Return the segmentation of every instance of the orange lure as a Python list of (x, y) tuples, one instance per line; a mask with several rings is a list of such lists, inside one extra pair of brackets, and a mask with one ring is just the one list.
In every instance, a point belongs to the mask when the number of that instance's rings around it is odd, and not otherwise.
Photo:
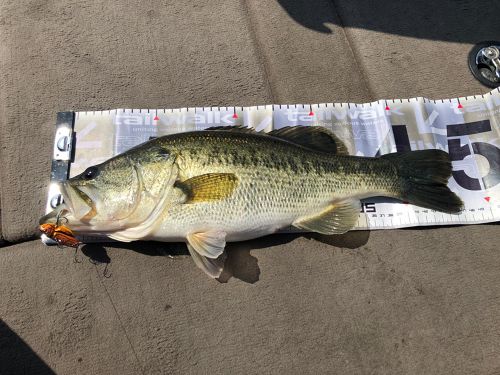
[(50, 238), (56, 241), (58, 245), (72, 247), (77, 248), (82, 243), (76, 239), (72, 231), (67, 227), (63, 225), (59, 225), (47, 223), (39, 225), (39, 230)]

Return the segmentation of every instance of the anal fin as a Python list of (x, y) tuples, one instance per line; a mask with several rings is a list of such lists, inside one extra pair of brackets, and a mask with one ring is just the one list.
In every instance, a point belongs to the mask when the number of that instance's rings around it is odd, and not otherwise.
[(358, 219), (361, 207), (359, 199), (347, 199), (333, 203), (320, 213), (297, 219), (293, 224), (297, 228), (328, 235), (345, 233), (354, 227)]

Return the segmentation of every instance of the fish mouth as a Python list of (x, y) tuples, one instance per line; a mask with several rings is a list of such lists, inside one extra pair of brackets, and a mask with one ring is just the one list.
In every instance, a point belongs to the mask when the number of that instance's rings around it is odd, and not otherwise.
[(68, 207), (65, 203), (61, 203), (63, 204), (58, 205), (55, 209), (40, 218), (39, 223), (40, 225), (50, 223), (48, 224), (53, 224), (57, 225), (60, 224), (60, 220), (61, 218), (65, 218), (65, 216), (69, 211)]
[(61, 224), (61, 219), (65, 222), (69, 220), (73, 223), (76, 221), (87, 225), (93, 217), (97, 215), (96, 207), (92, 192), (92, 189), (80, 186), (73, 186), (67, 181), (60, 183), (60, 191), (63, 197), (63, 202), (56, 207), (50, 212), (45, 215), (39, 220), (39, 225), (49, 223), (57, 225)]
[(93, 190), (90, 186), (84, 185), (76, 186), (67, 181), (61, 183), (61, 192), (65, 202), (70, 212), (83, 223), (88, 223), (91, 219), (97, 215), (97, 213)]

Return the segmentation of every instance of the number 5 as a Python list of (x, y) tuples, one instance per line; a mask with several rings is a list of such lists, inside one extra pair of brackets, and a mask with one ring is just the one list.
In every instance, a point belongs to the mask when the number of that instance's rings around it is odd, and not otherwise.
[[(482, 178), (485, 189), (491, 188), (500, 183), (500, 149), (491, 144), (482, 142), (474, 142), (471, 144), (473, 153), (480, 155), (486, 158), (489, 164), (489, 171), (487, 175)], [(447, 127), (447, 134), (448, 138), (481, 133), (491, 131), (490, 120), (484, 120), (470, 123), (449, 125)], [(452, 161), (460, 161), (472, 154), (468, 144), (462, 145), (460, 139), (448, 139), (449, 156)], [(468, 190), (481, 190), (480, 181), (467, 175), (464, 170), (455, 170), (452, 172), (454, 178), (459, 185)]]

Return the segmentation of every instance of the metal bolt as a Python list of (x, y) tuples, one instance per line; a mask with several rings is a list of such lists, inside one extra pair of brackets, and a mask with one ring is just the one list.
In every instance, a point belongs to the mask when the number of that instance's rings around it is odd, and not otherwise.
[(63, 196), (61, 194), (57, 194), (50, 200), (50, 204), (52, 208), (55, 208), (62, 203), (63, 203)]
[(68, 136), (62, 136), (57, 142), (57, 148), (61, 151), (68, 151), (69, 147), (69, 143)]
[(482, 51), (484, 56), (490, 59), (498, 58), (500, 54), (498, 49), (496, 47), (492, 46), (486, 48)]

